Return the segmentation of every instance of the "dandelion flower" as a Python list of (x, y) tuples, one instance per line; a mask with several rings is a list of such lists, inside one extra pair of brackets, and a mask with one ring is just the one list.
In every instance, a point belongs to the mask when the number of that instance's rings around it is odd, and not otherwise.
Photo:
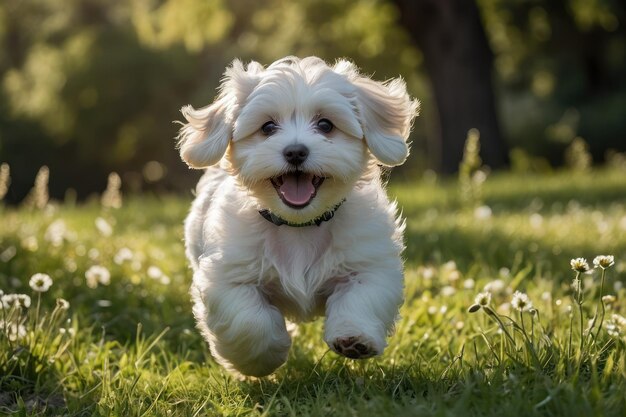
[(518, 311), (522, 312), (530, 310), (533, 306), (531, 301), (527, 294), (519, 292), (520, 291), (515, 291), (512, 298), (511, 302), (511, 306)]
[(614, 265), (614, 256), (612, 255), (599, 255), (594, 258), (593, 263), (593, 264), (595, 268), (599, 268), (606, 269)]
[(570, 261), (570, 263), (572, 270), (583, 273), (589, 271), (589, 266), (587, 260), (584, 258), (575, 258)]
[(40, 293), (47, 292), (51, 286), (53, 282), (50, 276), (46, 274), (42, 273), (36, 273), (30, 278), (29, 285), (33, 290)]
[(96, 288), (99, 283), (103, 285), (110, 285), (110, 273), (106, 267), (98, 265), (94, 265), (86, 271), (85, 275), (87, 282), (87, 286), (90, 288)]

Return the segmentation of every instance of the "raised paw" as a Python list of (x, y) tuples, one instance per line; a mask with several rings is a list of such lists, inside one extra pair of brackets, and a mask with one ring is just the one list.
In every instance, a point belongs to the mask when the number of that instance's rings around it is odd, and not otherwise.
[(378, 353), (371, 343), (360, 336), (354, 336), (350, 337), (341, 337), (334, 340), (332, 344), (332, 347), (335, 352), (352, 359), (365, 359), (377, 355)]

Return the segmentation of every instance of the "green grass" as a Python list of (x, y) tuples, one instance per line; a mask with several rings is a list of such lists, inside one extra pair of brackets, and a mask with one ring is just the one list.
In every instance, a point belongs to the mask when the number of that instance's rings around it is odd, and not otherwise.
[[(391, 185), (407, 219), (406, 299), (396, 331), (382, 357), (357, 363), (331, 353), (321, 339), (322, 320), (300, 326), (287, 363), (270, 378), (241, 381), (234, 379), (213, 362), (194, 326), (188, 294), (191, 276), (182, 247), (182, 224), (191, 198), (163, 197), (126, 198), (121, 209), (105, 209), (94, 203), (76, 206), (53, 205), (41, 210), (0, 207), (0, 288), (5, 294), (24, 293), (32, 296), (30, 309), (1, 309), (2, 320), (24, 323), (25, 334), (10, 340), (6, 329), (0, 326), (0, 415), (134, 415), (393, 416), (623, 416), (626, 412), (626, 326), (605, 328), (614, 313), (626, 316), (626, 291), (619, 285), (626, 280), (626, 173), (605, 170), (584, 174), (565, 172), (544, 176), (501, 174), (488, 178), (481, 191), (483, 209), (463, 205), (455, 182)], [(584, 275), (583, 325), (598, 314), (592, 333), (580, 343), (580, 311), (572, 297), (570, 258), (615, 254), (616, 264), (607, 270), (604, 294), (615, 295), (598, 336), (600, 274)], [(89, 288), (84, 274), (93, 265), (103, 265), (111, 272), (110, 284)], [(31, 275), (42, 271), (55, 281), (49, 291), (42, 294), (37, 315), (38, 296), (27, 285)], [(517, 290), (528, 294), (539, 314), (520, 313), (510, 306), (512, 292)], [(468, 313), (476, 295), (489, 283), (492, 290), (491, 309)], [(132, 260), (116, 263), (115, 256), (125, 246), (133, 252)], [(111, 226), (113, 233), (107, 236), (95, 226), (99, 216)], [(59, 296), (69, 301), (70, 310), (54, 309)]]

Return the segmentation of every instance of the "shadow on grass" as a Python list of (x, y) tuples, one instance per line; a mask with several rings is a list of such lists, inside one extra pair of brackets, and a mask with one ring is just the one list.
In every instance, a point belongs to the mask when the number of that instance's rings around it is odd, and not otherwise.
[(554, 244), (544, 242), (540, 239), (510, 235), (494, 228), (477, 229), (471, 230), (444, 226), (433, 229), (411, 227), (411, 219), (409, 219), (409, 226), (405, 234), (407, 245), (404, 255), (408, 266), (415, 267), (430, 263), (440, 263), (452, 260), (465, 272), (472, 264), (478, 263), (492, 273), (496, 275), (499, 268), (524, 267), (531, 263), (535, 269), (532, 273), (549, 273), (556, 280), (571, 279), (571, 268), (569, 263), (572, 258), (583, 257), (590, 259), (597, 255), (626, 253), (626, 241), (615, 242), (607, 241), (578, 241), (574, 239), (564, 240)]

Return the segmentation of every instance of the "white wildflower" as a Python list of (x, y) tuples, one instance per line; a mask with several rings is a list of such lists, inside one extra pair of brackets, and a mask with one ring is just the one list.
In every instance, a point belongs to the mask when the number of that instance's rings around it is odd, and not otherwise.
[(14, 342), (27, 336), (27, 332), (25, 326), (21, 324), (13, 323), (7, 323), (3, 321), (0, 321), (0, 330), (4, 330), (7, 336), (10, 341)]
[(575, 259), (571, 259), (570, 263), (572, 270), (579, 272), (586, 272), (590, 269), (587, 260), (583, 258), (573, 258)]
[(99, 283), (103, 285), (110, 285), (110, 273), (106, 267), (98, 265), (94, 265), (86, 271), (85, 275), (87, 282), (87, 286), (90, 288), (96, 288)]
[(53, 246), (57, 247), (61, 246), (67, 233), (67, 228), (65, 223), (62, 219), (57, 219), (48, 226), (44, 235), (44, 239), (49, 242)]
[(424, 280), (431, 280), (435, 277), (436, 273), (436, 269), (431, 266), (427, 266), (429, 267), (424, 267), (422, 270), (422, 276)]
[(42, 293), (48, 291), (51, 286), (53, 282), (50, 276), (46, 274), (42, 273), (36, 273), (30, 278), (29, 285), (34, 291)]
[(57, 308), (58, 308), (61, 310), (68, 310), (70, 306), (69, 302), (66, 300), (62, 298), (57, 298), (56, 301)]
[(20, 307), (29, 308), (31, 304), (31, 299), (29, 295), (23, 294), (5, 294), (0, 297), (3, 308), (9, 309), (12, 307)]
[(475, 282), (473, 279), (469, 278), (463, 281), (463, 288), (466, 289), (473, 289), (475, 286)]
[(474, 218), (478, 220), (484, 220), (489, 219), (492, 215), (492, 209), (488, 206), (484, 205), (477, 207), (474, 211)]
[(502, 293), (506, 289), (506, 285), (504, 281), (500, 279), (496, 279), (486, 284), (483, 289), (484, 291), (493, 293), (497, 294)]
[(449, 286), (444, 286), (441, 290), (441, 295), (445, 297), (449, 297), (455, 294), (456, 293), (456, 289), (454, 287), (447, 285)]
[(105, 219), (101, 217), (96, 217), (95, 222), (96, 227), (101, 234), (106, 237), (111, 236), (113, 232), (113, 230), (111, 226)]
[(486, 306), (490, 304), (492, 296), (491, 293), (487, 291), (488, 292), (483, 292), (478, 294), (475, 298), (475, 303), (481, 306)]
[(530, 223), (531, 227), (535, 228), (536, 229), (540, 228), (543, 224), (543, 217), (541, 214), (537, 213), (533, 213), (529, 218)]
[(119, 265), (120, 265), (127, 261), (131, 261), (133, 258), (133, 253), (129, 248), (125, 247), (121, 248), (121, 250), (120, 248), (114, 256), (114, 262)]
[(149, 266), (147, 270), (147, 274), (150, 278), (154, 279), (158, 279), (162, 277), (163, 275), (163, 271), (162, 273), (161, 269), (156, 266)]
[(527, 294), (519, 292), (520, 291), (515, 291), (512, 298), (511, 302), (511, 306), (518, 311), (522, 312), (530, 310), (533, 306), (531, 301)]
[(593, 263), (593, 264), (595, 268), (599, 268), (606, 269), (614, 265), (614, 256), (612, 255), (599, 255), (594, 258)]

